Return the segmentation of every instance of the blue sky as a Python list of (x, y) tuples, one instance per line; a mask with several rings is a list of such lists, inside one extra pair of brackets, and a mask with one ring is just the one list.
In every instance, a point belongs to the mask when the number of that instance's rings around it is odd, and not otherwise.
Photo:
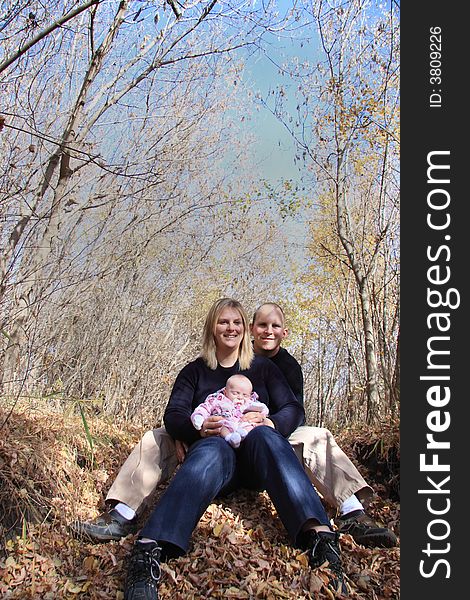
[[(255, 148), (260, 177), (268, 180), (274, 183), (281, 178), (292, 179), (299, 183), (301, 174), (299, 167), (294, 164), (295, 146), (290, 135), (282, 124), (266, 108), (261, 108), (252, 119), (246, 121), (248, 129), (254, 133), (258, 141)], [(274, 89), (279, 85), (289, 88), (289, 76), (280, 74), (278, 65), (283, 65), (290, 58), (297, 56), (304, 60), (313, 60), (315, 52), (314, 44), (305, 40), (294, 39), (289, 36), (279, 37), (271, 35), (266, 38), (269, 44), (264, 53), (258, 53), (247, 60), (243, 78), (245, 83), (255, 92), (259, 92), (263, 98), (267, 98), (270, 90)], [(293, 94), (289, 94), (289, 99), (287, 104), (294, 112), (296, 104)], [(286, 5), (291, 4), (284, 1), (280, 3)]]

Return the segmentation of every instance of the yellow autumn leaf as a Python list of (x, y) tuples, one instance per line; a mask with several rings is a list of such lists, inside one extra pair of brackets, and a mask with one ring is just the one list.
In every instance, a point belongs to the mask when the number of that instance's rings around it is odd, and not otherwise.
[(232, 586), (232, 587), (228, 588), (225, 593), (228, 596), (233, 596), (240, 599), (244, 598), (248, 598), (249, 596), (247, 592), (240, 589)]
[(215, 526), (213, 529), (213, 534), (217, 537), (219, 537), (224, 527), (224, 524), (220, 524), (220, 523), (216, 525)]
[(90, 555), (83, 560), (83, 568), (88, 571), (93, 570), (94, 567), (96, 563), (95, 557)]
[(334, 594), (328, 587), (324, 587), (324, 591), (326, 594), (330, 599), (330, 600), (334, 600)]
[(301, 566), (308, 567), (308, 559), (305, 553), (301, 553), (303, 554), (299, 554), (295, 559), (303, 565)]
[(14, 558), (15, 557), (10, 556), (6, 559), (5, 564), (8, 567), (14, 567), (18, 566)]

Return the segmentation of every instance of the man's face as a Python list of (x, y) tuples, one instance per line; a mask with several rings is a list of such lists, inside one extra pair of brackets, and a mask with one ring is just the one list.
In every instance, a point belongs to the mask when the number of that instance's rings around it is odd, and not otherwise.
[(288, 335), (288, 331), (284, 324), (283, 315), (276, 306), (266, 305), (261, 307), (258, 311), (254, 322), (251, 326), (251, 333), (253, 337), (254, 348), (254, 352), (266, 356), (274, 356), (279, 350), (280, 345), (283, 339)]

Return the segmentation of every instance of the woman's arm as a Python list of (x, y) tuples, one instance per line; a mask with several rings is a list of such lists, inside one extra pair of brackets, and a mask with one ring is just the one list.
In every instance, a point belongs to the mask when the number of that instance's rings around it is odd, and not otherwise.
[(174, 438), (190, 444), (200, 438), (198, 431), (196, 431), (191, 422), (192, 405), (197, 385), (197, 371), (193, 363), (188, 364), (181, 370), (176, 379), (165, 411), (163, 419), (165, 427), (168, 433)]

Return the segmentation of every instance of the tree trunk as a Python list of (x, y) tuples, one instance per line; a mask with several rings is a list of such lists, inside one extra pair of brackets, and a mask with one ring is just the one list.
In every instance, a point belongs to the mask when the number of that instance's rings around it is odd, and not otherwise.
[(339, 155), (338, 159), (336, 181), (336, 202), (338, 235), (348, 257), (349, 264), (354, 274), (357, 283), (361, 305), (365, 348), (367, 399), (367, 422), (371, 422), (375, 408), (379, 406), (378, 382), (378, 369), (376, 357), (376, 346), (373, 331), (373, 326), (370, 297), (367, 276), (357, 257), (349, 226), (349, 216), (344, 192), (339, 188), (340, 174), (343, 163)]
[(367, 287), (367, 281), (364, 276), (359, 285), (360, 298), (361, 302), (363, 325), (365, 340), (365, 352), (367, 379), (367, 422), (371, 423), (374, 413), (374, 408), (379, 407), (378, 376), (378, 368), (376, 356), (376, 346), (374, 338), (372, 317), (370, 307), (370, 299)]

